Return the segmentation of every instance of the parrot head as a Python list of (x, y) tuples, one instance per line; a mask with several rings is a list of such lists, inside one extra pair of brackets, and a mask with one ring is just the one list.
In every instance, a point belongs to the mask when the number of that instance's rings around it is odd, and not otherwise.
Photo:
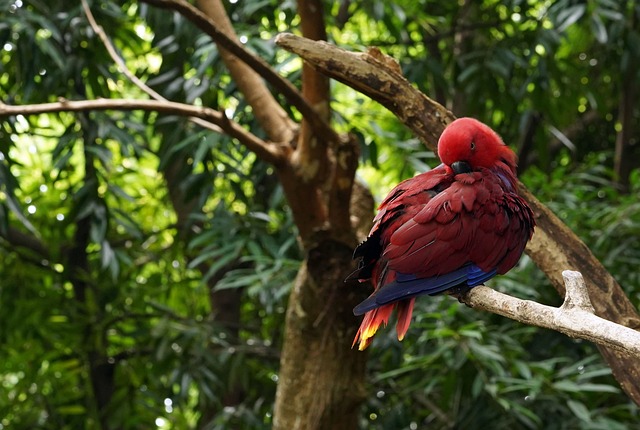
[(516, 172), (516, 155), (490, 127), (472, 118), (459, 118), (451, 123), (443, 132), (438, 143), (438, 154), (442, 162), (457, 174), (470, 172), (482, 168), (491, 168), (500, 167), (507, 168), (514, 176)]

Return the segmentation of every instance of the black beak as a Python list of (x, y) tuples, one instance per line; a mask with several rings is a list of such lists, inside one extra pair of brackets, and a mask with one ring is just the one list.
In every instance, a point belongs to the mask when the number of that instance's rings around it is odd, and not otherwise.
[(453, 163), (452, 162), (451, 167), (455, 174), (469, 173), (472, 171), (470, 166), (467, 162), (463, 161), (457, 161)]

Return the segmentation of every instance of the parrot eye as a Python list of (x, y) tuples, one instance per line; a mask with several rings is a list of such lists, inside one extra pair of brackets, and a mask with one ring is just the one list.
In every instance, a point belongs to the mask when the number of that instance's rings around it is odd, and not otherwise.
[(475, 150), (476, 146), (474, 141), (471, 141), (470, 146), (470, 148), (472, 151)]

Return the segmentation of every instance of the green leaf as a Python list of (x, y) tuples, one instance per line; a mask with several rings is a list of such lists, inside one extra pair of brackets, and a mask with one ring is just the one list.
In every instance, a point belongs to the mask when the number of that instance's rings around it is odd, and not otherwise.
[(570, 26), (578, 21), (584, 14), (586, 10), (586, 4), (581, 3), (565, 8), (558, 14), (557, 21), (558, 25), (557, 29), (560, 33), (565, 30)]
[(586, 423), (590, 423), (592, 421), (590, 412), (586, 406), (582, 403), (578, 401), (572, 400), (568, 400), (567, 405), (569, 408), (577, 418)]
[(607, 30), (600, 16), (601, 15), (593, 14), (591, 17), (592, 26), (593, 32), (595, 36), (599, 43), (603, 44), (607, 43), (608, 39), (608, 35)]
[(576, 392), (576, 393), (581, 391), (581, 385), (579, 385), (574, 382), (567, 380), (564, 380), (553, 383), (553, 388), (557, 390), (571, 392)]

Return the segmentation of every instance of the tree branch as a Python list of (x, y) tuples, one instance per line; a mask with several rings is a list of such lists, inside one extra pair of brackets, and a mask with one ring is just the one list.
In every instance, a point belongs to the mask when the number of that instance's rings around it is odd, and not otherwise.
[[(143, 82), (128, 68), (123, 60), (118, 54), (115, 48), (101, 26), (97, 23), (86, 0), (82, 0), (82, 5), (86, 16), (90, 25), (94, 31), (100, 38), (108, 53), (122, 73), (136, 86), (153, 99), (159, 101), (166, 101), (168, 100)], [(217, 133), (224, 133), (223, 129), (212, 123), (199, 118), (190, 117), (189, 120), (195, 124)]]
[[(157, 7), (174, 10), (189, 20), (212, 38), (214, 42), (247, 65), (285, 97), (312, 125), (318, 134), (331, 141), (339, 141), (340, 137), (307, 102), (295, 86), (290, 82), (275, 72), (269, 64), (249, 51), (241, 44), (223, 32), (209, 16), (184, 0), (141, 0)], [(244, 96), (250, 96), (252, 91), (243, 91)], [(271, 138), (275, 140), (285, 140), (276, 138), (270, 133)]]
[[(294, 166), (303, 180), (324, 186), (331, 173), (331, 164), (329, 154), (330, 145), (316, 133), (316, 128), (310, 120), (303, 118), (297, 147), (293, 158)], [(329, 78), (316, 70), (305, 62), (302, 68), (302, 95), (324, 121), (328, 122), (330, 118), (330, 91)], [(324, 21), (322, 2), (317, 0), (298, 0), (298, 13), (300, 17), (300, 25), (303, 35), (307, 38), (314, 40), (327, 40), (326, 27)]]
[(339, 81), (370, 97), (389, 109), (422, 140), (431, 148), (435, 148), (440, 135), (445, 126), (455, 119), (452, 113), (417, 90), (401, 74), (399, 68), (391, 66), (385, 56), (378, 50), (374, 48), (365, 53), (355, 53), (346, 51), (326, 42), (310, 40), (286, 33), (276, 36), (276, 44), (283, 48), (300, 56), (311, 65), (326, 75)]
[(98, 35), (110, 56), (116, 64), (121, 72), (135, 85), (152, 98), (156, 100), (166, 101), (167, 99), (162, 96), (139, 79), (135, 74), (130, 71), (123, 60), (118, 54), (115, 48), (101, 26), (96, 21), (86, 0), (81, 0), (82, 6), (88, 21), (94, 32)]
[(596, 316), (588, 294), (584, 280), (580, 272), (564, 270), (562, 274), (565, 282), (566, 293), (564, 302), (561, 307), (557, 308), (540, 304), (532, 301), (519, 299), (499, 292), (485, 286), (475, 287), (458, 296), (459, 300), (471, 307), (501, 315), (526, 324), (555, 330), (574, 338), (584, 339), (640, 358), (640, 332)]
[(236, 139), (263, 160), (277, 166), (284, 161), (284, 148), (282, 144), (263, 141), (223, 114), (213, 109), (168, 101), (117, 99), (104, 99), (73, 101), (62, 99), (58, 102), (27, 105), (8, 105), (0, 102), (0, 117), (15, 115), (29, 115), (60, 112), (79, 112), (93, 110), (122, 110), (127, 111), (136, 110), (153, 111), (164, 114), (200, 118), (214, 124), (230, 136)]
[(242, 46), (221, 0), (196, 0), (197, 8), (184, 0), (170, 0), (164, 4), (179, 6), (182, 13), (202, 30), (210, 36), (217, 45), (221, 57), (240, 93), (244, 95), (248, 105), (252, 107), (254, 116), (269, 138), (275, 141), (291, 143), (296, 136), (296, 125), (272, 94), (265, 84), (261, 75), (244, 60), (243, 55), (260, 64), (264, 69), (261, 73), (270, 73), (270, 67), (246, 50)]

